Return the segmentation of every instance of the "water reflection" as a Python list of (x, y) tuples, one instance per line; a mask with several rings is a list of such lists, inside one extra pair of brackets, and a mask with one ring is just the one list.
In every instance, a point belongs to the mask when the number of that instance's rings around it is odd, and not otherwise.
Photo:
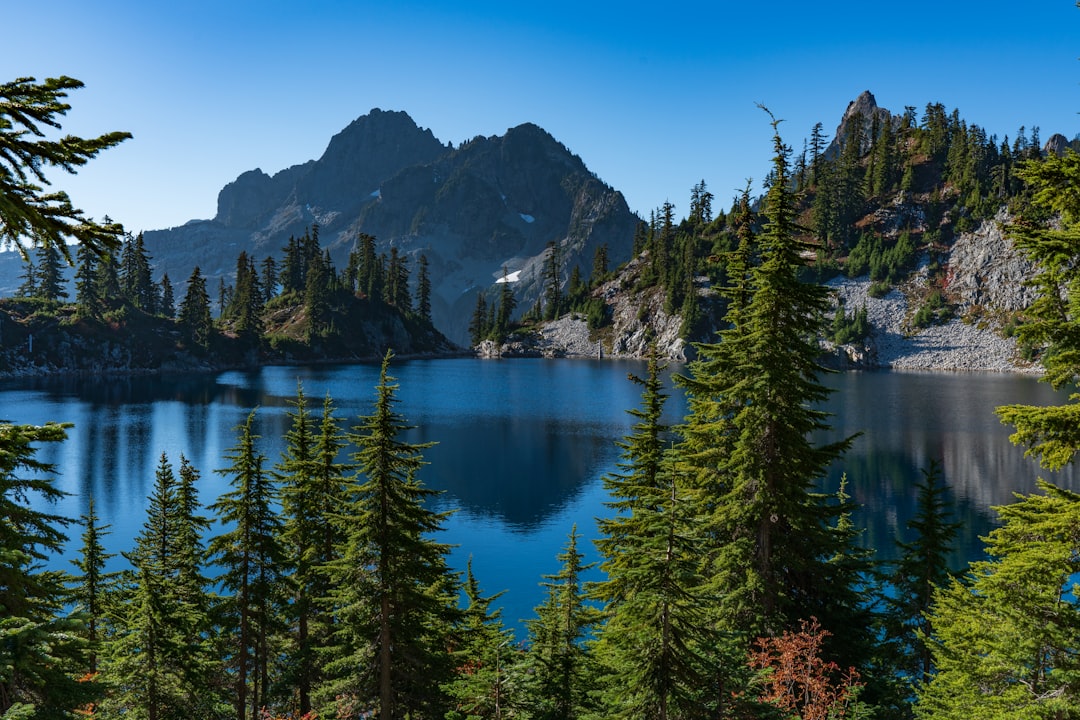
[[(609, 515), (600, 477), (613, 469), (619, 453), (613, 442), (628, 433), (632, 419), (626, 412), (640, 403), (640, 388), (625, 380), (627, 372), (644, 373), (643, 362), (454, 360), (397, 362), (390, 371), (399, 378), (398, 409), (412, 426), (408, 441), (439, 443), (426, 451), (421, 480), (444, 493), (437, 502), (442, 509), (457, 509), (440, 540), (457, 545), (451, 560), (461, 569), (470, 555), (486, 593), (509, 590), (502, 602), (511, 621), (527, 616), (540, 600), (540, 575), (557, 572), (557, 557), (573, 524), (586, 540), (595, 536), (595, 517)], [(255, 429), (268, 466), (278, 461), (298, 380), (317, 414), (328, 392), (346, 428), (370, 410), (380, 367), (368, 364), (347, 366), (279, 367), (214, 375), (93, 381), (32, 381), (0, 384), (1, 415), (18, 422), (72, 421), (75, 425), (65, 443), (43, 447), (40, 458), (60, 468), (58, 486), (73, 495), (51, 509), (74, 518), (84, 512), (91, 493), (104, 522), (113, 524), (108, 551), (127, 550), (144, 519), (145, 502), (161, 452), (176, 466), (182, 452), (202, 474), (198, 490), (204, 503), (213, 502), (229, 481), (216, 472), (236, 440), (235, 428), (257, 406)], [(981, 553), (979, 538), (996, 520), (989, 507), (1011, 502), (1014, 492), (1032, 492), (1040, 475), (1073, 489), (1080, 489), (1075, 472), (1046, 474), (1007, 441), (1010, 431), (992, 414), (995, 406), (1013, 403), (1056, 404), (1066, 397), (1029, 378), (1002, 375), (889, 373), (849, 373), (825, 378), (837, 390), (827, 405), (834, 427), (821, 441), (864, 433), (823, 483), (832, 492), (846, 472), (850, 492), (863, 508), (856, 520), (867, 528), (863, 541), (889, 558), (915, 510), (914, 484), (931, 459), (940, 459), (958, 517), (965, 522), (954, 559), (957, 568)], [(685, 413), (685, 399), (673, 389), (665, 421), (677, 424)], [(589, 561), (597, 559), (590, 542), (580, 543)]]

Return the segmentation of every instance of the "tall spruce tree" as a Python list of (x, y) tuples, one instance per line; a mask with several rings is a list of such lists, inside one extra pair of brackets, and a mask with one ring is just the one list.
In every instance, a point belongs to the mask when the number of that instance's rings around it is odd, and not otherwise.
[(1038, 718), (1061, 719), (1077, 717), (1080, 706), (1080, 657), (1075, 650), (1080, 642), (1080, 609), (1076, 602), (1080, 572), (1080, 495), (1040, 482), (1041, 491), (997, 509), (1003, 524), (986, 538), (988, 560), (971, 563), (966, 585), (955, 579), (936, 593), (928, 620), (934, 635), (929, 641), (936, 669), (928, 684), (919, 688), (915, 717), (937, 720)]
[(697, 598), (699, 538), (695, 537), (697, 502), (693, 492), (675, 469), (675, 455), (664, 451), (671, 439), (661, 417), (666, 399), (656, 345), (650, 348), (647, 378), (629, 377), (643, 388), (641, 408), (628, 411), (635, 419), (633, 434), (617, 444), (622, 450), (621, 471), (603, 478), (612, 500), (607, 503), (616, 517), (599, 521), (600, 538), (595, 542), (604, 559), (600, 566), (607, 578), (591, 586), (589, 595), (603, 603), (604, 623), (594, 653), (609, 676), (604, 688), (610, 717), (660, 719), (706, 717), (706, 689), (715, 673), (704, 654), (715, 654), (721, 639), (708, 636), (701, 598)]
[(571, 529), (565, 549), (558, 557), (561, 567), (558, 573), (543, 576), (547, 595), (545, 603), (536, 608), (537, 617), (528, 622), (529, 648), (525, 661), (529, 678), (528, 686), (524, 690), (524, 701), (530, 708), (530, 716), (539, 720), (571, 720), (582, 717), (595, 708), (595, 700), (589, 695), (595, 684), (595, 668), (585, 646), (599, 619), (597, 608), (588, 604), (582, 574), (593, 566), (583, 562), (584, 558), (577, 545), (579, 537), (576, 526)]
[(64, 277), (64, 263), (60, 249), (54, 244), (49, 243), (38, 248), (38, 260), (36, 275), (37, 281), (36, 296), (55, 303), (68, 298), (68, 293), (66, 289), (66, 281)]
[[(64, 494), (52, 484), (53, 466), (35, 458), (41, 443), (61, 442), (66, 436), (66, 425), (50, 423), (42, 426), (0, 424), (0, 718), (10, 711), (24, 713), (16, 716), (50, 720), (70, 717), (70, 713), (96, 699), (96, 684), (76, 682), (85, 671), (89, 660), (83, 618), (65, 615), (64, 608), (70, 601), (66, 573), (43, 569), (41, 565), (49, 556), (62, 552), (68, 519), (39, 509), (45, 504), (56, 503)], [(41, 498), (31, 507), (29, 497)]]
[(71, 597), (77, 608), (85, 617), (87, 638), (89, 645), (87, 672), (91, 675), (97, 674), (97, 659), (103, 633), (109, 595), (115, 591), (118, 573), (106, 571), (106, 562), (115, 555), (107, 553), (101, 539), (109, 533), (110, 524), (102, 525), (96, 511), (92, 495), (88, 500), (87, 511), (79, 521), (83, 528), (82, 545), (78, 557), (71, 562), (80, 572), (73, 577)]
[(257, 450), (253, 410), (242, 425), (237, 427), (237, 443), (225, 456), (232, 464), (216, 472), (229, 478), (231, 488), (209, 507), (227, 529), (210, 541), (209, 550), (215, 562), (224, 571), (217, 581), (232, 594), (223, 601), (224, 621), (231, 640), (226, 661), (234, 681), (232, 692), (235, 720), (259, 720), (261, 710), (268, 705), (272, 663), (270, 642), (278, 627), (279, 610), (276, 593), (283, 567), (283, 555), (280, 543), (281, 523), (275, 509), (277, 493), (269, 475), (264, 469), (265, 457)]
[(387, 371), (393, 354), (388, 350), (383, 360), (373, 410), (346, 436), (355, 449), (351, 457), (358, 472), (350, 501), (338, 517), (347, 538), (342, 556), (328, 567), (333, 588), (334, 613), (338, 620), (330, 647), (329, 679), (320, 690), (323, 706), (332, 709), (339, 703), (360, 703), (358, 710), (375, 709), (380, 718), (437, 718), (447, 711), (447, 699), (442, 688), (452, 676), (451, 656), (446, 652), (457, 615), (458, 580), (445, 564), (449, 547), (430, 538), (440, 528), (447, 515), (427, 506), (437, 492), (424, 487), (416, 475), (423, 463), (421, 452), (431, 444), (411, 444), (400, 437), (410, 429), (395, 407), (397, 385)]
[[(801, 282), (805, 244), (799, 239), (788, 169), (789, 148), (783, 143), (774, 120), (773, 180), (764, 201), (765, 226), (756, 240), (756, 263), (748, 269), (745, 291), (739, 289), (741, 278), (732, 276), (732, 298), (747, 294), (746, 303), (732, 302), (727, 317), (730, 327), (720, 333), (721, 342), (698, 345), (699, 358), (689, 365), (689, 376), (681, 378), (689, 394), (689, 415), (680, 430), (683, 440), (679, 449), (705, 499), (707, 546), (705, 575), (712, 579), (707, 595), (714, 598), (716, 617), (722, 629), (752, 638), (780, 632), (813, 615), (844, 645), (863, 629), (847, 624), (860, 596), (846, 578), (840, 583), (834, 559), (847, 553), (834, 526), (844, 510), (816, 491), (814, 484), (850, 444), (850, 439), (818, 446), (810, 439), (813, 433), (828, 428), (827, 415), (817, 408), (830, 392), (820, 381), (818, 338), (829, 301), (827, 288)], [(851, 658), (838, 657), (842, 663), (861, 665)]]
[(287, 584), (290, 602), (287, 609), (288, 637), (282, 671), (282, 682), (296, 697), (296, 711), (301, 714), (312, 711), (312, 694), (321, 679), (321, 663), (317, 651), (327, 643), (333, 618), (320, 603), (330, 595), (329, 578), (325, 570), (338, 554), (343, 537), (334, 518), (346, 499), (344, 466), (336, 460), (344, 441), (328, 395), (324, 404), (321, 424), (310, 412), (302, 388), (299, 384), (291, 413), (292, 424), (285, 436), (287, 445), (273, 473), (281, 489), (283, 525), (281, 539), (287, 564), (291, 571)]
[(213, 331), (213, 324), (205, 279), (197, 265), (193, 270), (188, 280), (185, 296), (180, 306), (178, 316), (178, 322), (187, 339), (195, 349), (206, 350), (209, 346)]

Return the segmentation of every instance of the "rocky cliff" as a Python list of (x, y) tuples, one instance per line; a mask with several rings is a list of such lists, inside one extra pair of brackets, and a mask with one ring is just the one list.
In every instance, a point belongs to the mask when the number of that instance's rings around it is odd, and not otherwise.
[(373, 110), (333, 137), (321, 158), (268, 175), (260, 170), (247, 171), (220, 191), (216, 218), (144, 234), (158, 276), (167, 271), (174, 282), (184, 280), (198, 263), (212, 288), (234, 271), (237, 254), (243, 249), (256, 258), (279, 256), (289, 237), (318, 224), (321, 242), (342, 269), (359, 233), (374, 235), (381, 253), (395, 247), (409, 258), (415, 270), (418, 255), (427, 255), (432, 283), (432, 316), (437, 327), (453, 339), (464, 343), (476, 290), (488, 289), (505, 271), (515, 277), (518, 306), (527, 309), (539, 295), (544, 252), (548, 241), (559, 243), (567, 275), (575, 264), (587, 275), (596, 247), (606, 243), (613, 263), (628, 259), (637, 219), (621, 195), (595, 177), (578, 157), (540, 128), (529, 123), (510, 129), (502, 136), (476, 138), (456, 148), (440, 143), (429, 130), (419, 129), (406, 113)]

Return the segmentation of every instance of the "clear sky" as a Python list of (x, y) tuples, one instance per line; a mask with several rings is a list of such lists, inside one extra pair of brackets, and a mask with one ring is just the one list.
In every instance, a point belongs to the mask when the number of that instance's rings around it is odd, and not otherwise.
[(76, 206), (97, 219), (107, 214), (133, 231), (168, 227), (215, 215), (217, 192), (242, 172), (258, 167), (270, 174), (320, 156), (333, 134), (370, 109), (403, 110), (445, 143), (498, 134), (526, 121), (538, 124), (582, 158), (591, 171), (625, 195), (631, 208), (644, 215), (669, 199), (684, 216), (691, 186), (703, 179), (724, 208), (749, 178), (758, 193), (770, 159), (770, 127), (758, 101), (783, 119), (783, 138), (798, 151), (816, 121), (831, 136), (848, 102), (867, 89), (893, 113), (937, 101), (1000, 137), (1038, 125), (1043, 141), (1057, 131), (1072, 139), (1080, 130), (1080, 11), (1072, 0), (909, 0), (905, 2), (669, 2), (425, 0), (181, 0), (0, 0), (0, 81), (67, 74), (87, 84), (71, 96), (63, 131), (85, 136), (126, 129), (134, 138), (96, 158), (73, 179), (53, 172), (54, 186), (68, 189)]

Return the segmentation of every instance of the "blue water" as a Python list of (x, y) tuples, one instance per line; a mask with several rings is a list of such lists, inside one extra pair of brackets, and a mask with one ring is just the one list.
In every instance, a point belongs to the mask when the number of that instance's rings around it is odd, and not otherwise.
[[(628, 433), (633, 419), (625, 412), (640, 403), (640, 388), (626, 380), (627, 373), (644, 374), (643, 362), (535, 359), (498, 361), (462, 359), (401, 361), (390, 368), (400, 383), (398, 411), (414, 426), (407, 440), (439, 443), (425, 452), (424, 483), (441, 491), (438, 508), (456, 510), (438, 539), (455, 545), (451, 564), (462, 571), (469, 558), (485, 594), (506, 591), (500, 600), (507, 623), (519, 629), (542, 599), (542, 575), (558, 572), (557, 556), (575, 524), (588, 560), (594, 560), (595, 518), (608, 515), (601, 477), (614, 469), (619, 454), (614, 442)], [(284, 367), (192, 377), (55, 382), (33, 381), (0, 385), (0, 417), (19, 423), (74, 422), (66, 443), (42, 447), (40, 459), (57, 464), (57, 486), (71, 494), (54, 509), (73, 518), (83, 513), (92, 492), (100, 516), (113, 527), (106, 542), (111, 552), (127, 550), (142, 523), (145, 502), (161, 452), (177, 466), (181, 452), (201, 471), (200, 500), (209, 505), (226, 487), (228, 479), (215, 472), (226, 464), (222, 456), (235, 443), (237, 425), (255, 408), (259, 446), (271, 465), (279, 459), (298, 380), (317, 411), (328, 392), (347, 426), (370, 410), (379, 368), (375, 365)], [(863, 433), (822, 485), (831, 492), (846, 471), (851, 495), (865, 507), (856, 519), (867, 527), (863, 540), (888, 558), (914, 510), (913, 483), (932, 458), (941, 460), (964, 531), (954, 559), (957, 567), (982, 553), (980, 539), (993, 525), (991, 506), (1011, 502), (1013, 492), (1031, 492), (1039, 475), (1080, 490), (1074, 473), (1052, 476), (1041, 471), (1007, 440), (1009, 432), (992, 413), (995, 406), (1008, 403), (1052, 404), (1065, 398), (1029, 377), (977, 374), (853, 373), (826, 377), (826, 382), (837, 390), (828, 405), (835, 428), (821, 440)], [(686, 402), (676, 388), (669, 403), (667, 422), (679, 422)], [(77, 548), (78, 528), (71, 528), (71, 554)]]

